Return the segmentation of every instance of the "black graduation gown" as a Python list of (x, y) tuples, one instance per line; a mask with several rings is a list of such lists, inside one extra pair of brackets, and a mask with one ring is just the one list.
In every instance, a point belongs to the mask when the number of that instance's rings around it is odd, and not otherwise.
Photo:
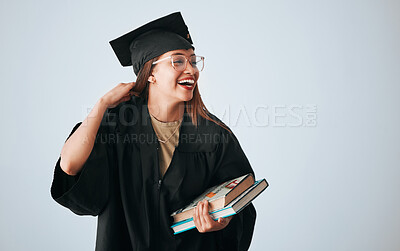
[[(212, 122), (201, 118), (197, 129), (191, 122), (186, 111), (180, 128), (179, 143), (174, 152), (170, 165), (163, 178), (159, 178), (158, 151), (159, 143), (152, 127), (146, 101), (134, 96), (130, 101), (121, 104), (115, 108), (107, 110), (101, 123), (93, 149), (81, 172), (75, 176), (69, 176), (60, 169), (60, 158), (56, 164), (51, 191), (52, 197), (59, 203), (79, 215), (89, 215), (98, 216), (96, 251), (153, 250), (247, 250), (252, 238), (256, 215), (255, 209), (251, 203), (240, 213), (234, 216), (228, 226), (224, 230), (207, 233), (200, 233), (195, 229), (175, 235), (170, 227), (172, 223), (171, 213), (187, 204), (209, 187), (253, 171), (235, 136), (226, 130)], [(78, 127), (80, 123), (73, 128), (72, 134)]]

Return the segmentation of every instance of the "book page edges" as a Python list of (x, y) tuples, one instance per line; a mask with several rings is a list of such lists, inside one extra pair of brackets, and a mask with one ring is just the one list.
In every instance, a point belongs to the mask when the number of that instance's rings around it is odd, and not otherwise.
[[(221, 184), (212, 187), (208, 189), (194, 200), (187, 206), (178, 210), (171, 214), (171, 216), (175, 218), (176, 215), (181, 214), (188, 212), (188, 214), (185, 214), (186, 216), (195, 208), (199, 201), (206, 199), (208, 200), (210, 204), (210, 211), (215, 209), (216, 208), (220, 208), (226, 206), (225, 200), (226, 196), (230, 193), (249, 176), (252, 176), (254, 181), (254, 178), (252, 174), (247, 174), (240, 177), (232, 179)], [(227, 185), (235, 180), (239, 180), (238, 184), (237, 184), (232, 188), (226, 188)], [(216, 196), (215, 194), (212, 198), (207, 199), (206, 195), (212, 192), (216, 192)], [(184, 218), (183, 214), (182, 217), (178, 217), (180, 218)], [(221, 187), (218, 191), (216, 190)]]

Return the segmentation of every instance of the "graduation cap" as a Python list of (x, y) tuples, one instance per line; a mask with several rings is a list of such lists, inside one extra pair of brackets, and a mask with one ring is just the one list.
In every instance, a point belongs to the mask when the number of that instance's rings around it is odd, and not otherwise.
[(119, 60), (122, 66), (128, 66), (132, 65), (135, 73), (137, 75), (146, 62), (167, 52), (172, 50), (183, 49), (194, 49), (192, 41), (187, 27), (180, 12), (176, 12), (150, 22), (122, 36), (110, 41), (110, 44)]

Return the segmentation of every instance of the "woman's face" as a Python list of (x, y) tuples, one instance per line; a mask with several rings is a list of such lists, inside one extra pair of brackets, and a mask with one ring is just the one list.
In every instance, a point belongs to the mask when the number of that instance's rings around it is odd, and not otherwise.
[(170, 51), (160, 56), (158, 61), (173, 55), (184, 55), (188, 60), (186, 67), (183, 71), (179, 71), (175, 70), (171, 63), (170, 58), (157, 63), (153, 69), (152, 75), (149, 78), (150, 85), (148, 94), (160, 100), (165, 100), (166, 98), (174, 103), (179, 103), (183, 101), (190, 101), (193, 97), (193, 91), (197, 83), (199, 76), (199, 72), (195, 69), (194, 69), (190, 63), (190, 57), (195, 54), (192, 48), (187, 50), (178, 50)]

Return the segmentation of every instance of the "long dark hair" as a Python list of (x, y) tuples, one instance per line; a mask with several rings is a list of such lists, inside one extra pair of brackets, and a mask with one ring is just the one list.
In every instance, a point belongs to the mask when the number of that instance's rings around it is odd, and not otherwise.
[[(198, 126), (198, 115), (206, 119), (215, 123), (230, 132), (230, 129), (222, 122), (214, 119), (209, 115), (211, 114), (208, 110), (203, 102), (200, 94), (198, 88), (197, 83), (193, 91), (193, 98), (189, 101), (185, 102), (185, 107), (188, 114), (190, 115), (193, 125)], [(148, 79), (151, 75), (154, 67), (153, 62), (159, 59), (157, 57), (145, 63), (143, 67), (139, 72), (137, 78), (136, 83), (133, 89), (134, 92), (138, 94), (138, 96), (144, 99), (148, 100), (149, 90), (149, 83)]]

